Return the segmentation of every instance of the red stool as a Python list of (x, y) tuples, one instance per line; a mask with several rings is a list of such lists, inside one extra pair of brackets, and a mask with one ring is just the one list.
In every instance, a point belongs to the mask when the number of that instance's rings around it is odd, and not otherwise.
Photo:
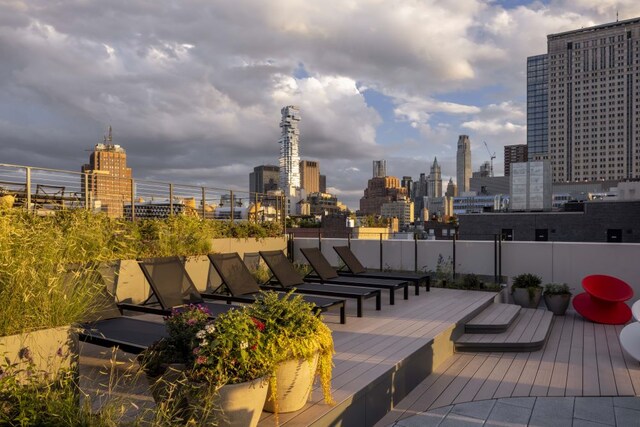
[(627, 283), (615, 277), (604, 275), (592, 275), (585, 277), (582, 281), (584, 292), (575, 296), (573, 300), (573, 306), (577, 312), (587, 319), (597, 323), (612, 324), (624, 324), (628, 322), (632, 315), (631, 309), (623, 302), (633, 297), (633, 290)]

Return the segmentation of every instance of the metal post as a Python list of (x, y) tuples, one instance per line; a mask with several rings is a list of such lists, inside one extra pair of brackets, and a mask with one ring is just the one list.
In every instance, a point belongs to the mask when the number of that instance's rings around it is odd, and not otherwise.
[(206, 194), (205, 187), (201, 187), (201, 192), (202, 206), (201, 211), (202, 215), (202, 219), (206, 219), (205, 218), (206, 209), (205, 211), (206, 200)]
[(30, 210), (31, 204), (31, 168), (27, 166), (26, 171), (26, 201), (26, 206), (27, 210)]
[(456, 276), (456, 236), (455, 233), (452, 240), (453, 244), (453, 257), (452, 261), (453, 263), (452, 267), (453, 271), (453, 278), (452, 278), (455, 282)]
[(351, 248), (351, 231), (348, 231), (347, 234), (348, 243), (348, 247)]
[(258, 194), (256, 191), (254, 194), (254, 221), (257, 225), (258, 221)]
[(135, 221), (136, 216), (135, 211), (135, 200), (134, 187), (135, 189), (134, 179), (130, 179), (130, 193), (131, 213), (131, 221)]
[(234, 206), (235, 204), (233, 191), (230, 190), (230, 201), (231, 199), (230, 214), (231, 222), (233, 225), (234, 221), (234, 213), (235, 211)]
[(498, 235), (494, 233), (493, 238), (493, 282), (497, 284), (498, 283)]
[(84, 173), (83, 175), (84, 185), (84, 196), (85, 210), (89, 210), (90, 209), (89, 202), (89, 184), (88, 173)]
[(414, 272), (418, 272), (418, 243), (417, 234), (418, 233), (414, 232)]
[(498, 251), (498, 275), (500, 281), (502, 278), (502, 236), (501, 234), (499, 238)]
[(380, 256), (379, 267), (380, 271), (383, 271), (383, 247), (382, 243), (383, 239), (383, 235), (384, 234), (380, 233), (379, 238), (379, 250)]
[(169, 201), (170, 209), (169, 216), (173, 216), (174, 212), (174, 204), (173, 199), (174, 201), (173, 194), (173, 185), (171, 182), (169, 185)]
[(322, 232), (320, 231), (318, 231), (318, 247), (321, 252), (322, 250)]

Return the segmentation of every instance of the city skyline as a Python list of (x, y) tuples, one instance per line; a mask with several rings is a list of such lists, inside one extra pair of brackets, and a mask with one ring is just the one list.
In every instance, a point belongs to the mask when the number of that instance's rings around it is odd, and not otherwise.
[(305, 119), (300, 124), (300, 157), (320, 162), (329, 182), (328, 191), (354, 209), (370, 176), (371, 160), (387, 159), (387, 174), (398, 177), (428, 173), (433, 157), (438, 157), (444, 183), (454, 176), (457, 135), (468, 134), (472, 142), (472, 171), (489, 159), (483, 141), (498, 155), (494, 162), (495, 175), (503, 174), (503, 146), (526, 143), (526, 58), (546, 51), (547, 35), (616, 21), (640, 16), (640, 6), (630, 1), (489, 2), (469, 1), (452, 4), (402, 2), (386, 3), (361, 1), (351, 3), (338, 21), (331, 11), (338, 3), (269, 5), (247, 0), (234, 3), (191, 1), (174, 7), (164, 2), (131, 5), (15, 2), (0, 5), (0, 47), (3, 59), (0, 69), (0, 162), (74, 170), (87, 159), (84, 151), (97, 143), (110, 123), (114, 126), (116, 140), (126, 149), (136, 178), (203, 184), (246, 190), (246, 177), (256, 165), (275, 163), (278, 156), (278, 112), (284, 105), (299, 105)]

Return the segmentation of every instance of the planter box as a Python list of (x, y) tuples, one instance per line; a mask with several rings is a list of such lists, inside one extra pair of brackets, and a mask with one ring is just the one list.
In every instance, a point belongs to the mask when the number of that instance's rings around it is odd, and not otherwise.
[(34, 370), (46, 372), (52, 377), (62, 368), (66, 369), (77, 368), (78, 342), (78, 334), (74, 327), (68, 326), (46, 329), (22, 334), (0, 337), (0, 354), (7, 358), (11, 364), (17, 364), (17, 368), (21, 370), (29, 368), (31, 360)]

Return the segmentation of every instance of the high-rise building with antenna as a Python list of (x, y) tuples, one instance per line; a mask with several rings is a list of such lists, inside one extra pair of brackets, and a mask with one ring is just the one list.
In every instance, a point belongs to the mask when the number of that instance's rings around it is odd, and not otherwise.
[(81, 171), (86, 174), (86, 185), (83, 179), (82, 184), (82, 190), (88, 192), (88, 197), (94, 205), (100, 204), (102, 211), (113, 217), (123, 217), (124, 203), (131, 203), (132, 187), (131, 181), (132, 175), (131, 168), (127, 167), (126, 152), (120, 145), (113, 144), (112, 127), (108, 127), (108, 136), (105, 136), (103, 142), (95, 145), (94, 151), (90, 154), (89, 163), (82, 166)]
[(280, 187), (284, 192), (287, 197), (295, 195), (301, 184), (300, 177), (299, 136), (298, 122), (300, 121), (300, 115), (298, 107), (290, 105), (281, 109), (281, 119), (280, 126), (281, 130), (279, 163), (280, 167)]

